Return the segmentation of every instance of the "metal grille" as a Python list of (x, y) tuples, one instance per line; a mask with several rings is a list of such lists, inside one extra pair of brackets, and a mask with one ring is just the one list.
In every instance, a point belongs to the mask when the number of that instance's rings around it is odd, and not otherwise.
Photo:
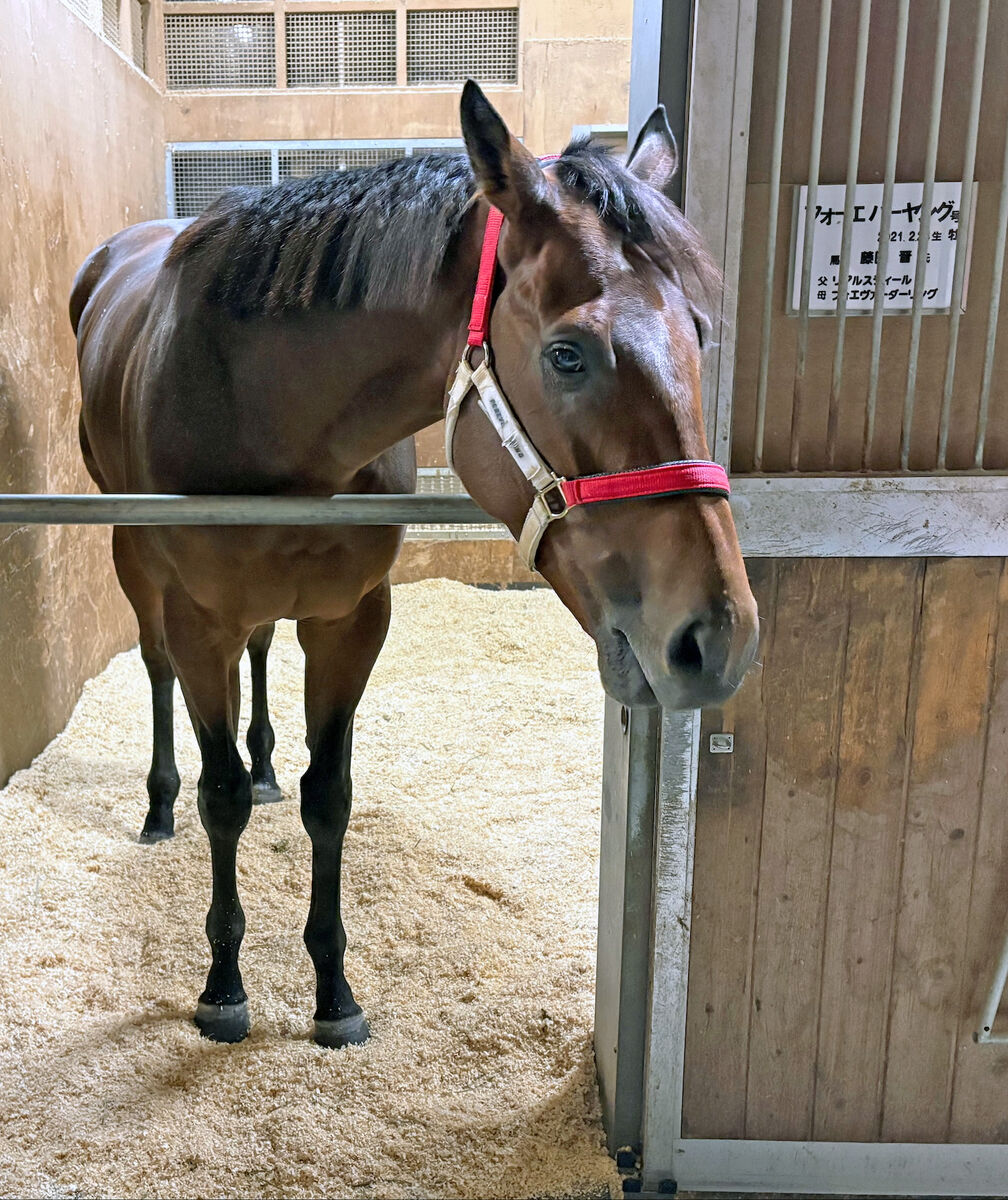
[(434, 153), (457, 153), (464, 146), (460, 139), (434, 145), (407, 140), (373, 144), (328, 142), (185, 143), (169, 146), (168, 209), (171, 215), (182, 218), (196, 216), (227, 187), (239, 185), (264, 186), (290, 178), (304, 178), (323, 171), (356, 169), (417, 154)]
[(119, 41), (119, 0), (102, 0), (102, 32), (107, 39), (118, 45)]
[(289, 87), (317, 87), (332, 88), (394, 85), (396, 81), (396, 17), (393, 11), (288, 14), (286, 18), (287, 60), (287, 82)]
[(150, 7), (139, 0), (130, 0), (131, 10), (131, 38), (132, 44), (130, 50), (132, 59), (136, 66), (142, 70), (146, 70), (146, 57), (145, 52), (147, 21)]
[[(405, 537), (410, 540), (492, 540), (507, 539), (511, 536), (504, 525), (496, 523), (463, 526), (440, 523), (409, 525)], [(466, 489), (456, 474), (448, 467), (418, 468), (417, 493), (423, 495), (467, 495)]]
[(473, 78), (483, 83), (512, 84), (517, 83), (518, 41), (518, 10), (514, 8), (491, 9), (411, 11), (407, 14), (407, 81), (409, 85), (455, 82)]
[(97, 31), (103, 29), (103, 0), (63, 0), (63, 3), (85, 21), (89, 26)]
[[(893, 0), (890, 22), (867, 0), (841, 10), (829, 0), (797, 4), (759, 5), (754, 131), (749, 163), (750, 197), (745, 222), (732, 438), (734, 470), (764, 472), (984, 470), (1008, 468), (1008, 410), (996, 401), (1005, 394), (1008, 367), (997, 346), (1008, 219), (1008, 100), (1002, 84), (1008, 67), (1008, 8), (982, 0), (939, 0), (924, 6)], [(868, 65), (891, 64), (883, 76)]]
[(308, 177), (326, 171), (342, 171), (373, 165), (385, 161), (404, 157), (406, 152), (402, 147), (381, 148), (342, 149), (334, 148), (280, 150), (278, 156), (279, 179)]
[(165, 48), (166, 82), (169, 89), (178, 90), (227, 88), (273, 88), (276, 84), (274, 32), (274, 17), (264, 14), (222, 15), (209, 14), (165, 14)]
[(272, 182), (271, 155), (269, 151), (174, 151), (172, 157), (174, 215), (180, 218), (194, 217), (228, 187), (241, 185), (250, 186), (266, 186)]

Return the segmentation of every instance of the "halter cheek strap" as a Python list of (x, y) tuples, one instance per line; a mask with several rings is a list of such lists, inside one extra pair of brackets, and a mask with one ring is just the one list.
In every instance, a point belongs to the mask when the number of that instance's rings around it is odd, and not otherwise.
[[(574, 506), (624, 499), (694, 493), (726, 497), (731, 493), (727, 475), (721, 465), (709, 460), (683, 460), (614, 473), (585, 476), (569, 480), (557, 475), (540, 455), (505, 398), (494, 373), (489, 346), (489, 322), (499, 238), (504, 218), (499, 209), (491, 207), (486, 227), (469, 326), (467, 345), (450, 387), (445, 416), (446, 463), (453, 468), (453, 440), (460, 409), (468, 394), (475, 388), (480, 407), (497, 432), (504, 447), (536, 491), (518, 540), (520, 553), (528, 568), (534, 569), (538, 547), (549, 525), (563, 518)], [(479, 366), (471, 367), (470, 358), (473, 348), (481, 348), (484, 354)]]

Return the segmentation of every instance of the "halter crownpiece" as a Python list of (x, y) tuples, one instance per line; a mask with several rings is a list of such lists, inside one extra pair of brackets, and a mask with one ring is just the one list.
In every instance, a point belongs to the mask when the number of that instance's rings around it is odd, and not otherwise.
[[(473, 387), (477, 391), (479, 405), (497, 432), (503, 445), (536, 491), (518, 540), (520, 552), (528, 568), (534, 570), (538, 547), (549, 525), (566, 516), (571, 508), (579, 505), (626, 499), (696, 493), (728, 497), (731, 491), (727, 475), (721, 464), (707, 460), (681, 460), (613, 473), (584, 476), (569, 480), (556, 474), (538, 452), (505, 398), (492, 368), (489, 340), (489, 323), (498, 246), (504, 214), (491, 205), (485, 231), (468, 332), (467, 344), (451, 385), (445, 416), (445, 442), (448, 467), (454, 468), (452, 449), (455, 429), (462, 404)], [(473, 348), (482, 348), (483, 360), (474, 369), (469, 362)]]

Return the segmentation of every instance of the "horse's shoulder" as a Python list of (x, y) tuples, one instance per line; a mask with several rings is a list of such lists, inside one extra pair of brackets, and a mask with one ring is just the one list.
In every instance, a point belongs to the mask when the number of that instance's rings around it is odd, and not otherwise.
[(155, 270), (159, 268), (176, 236), (188, 225), (188, 221), (163, 219), (135, 224), (120, 231), (105, 240), (94, 249), (78, 270), (72, 286), (69, 306), (71, 323), (76, 334), (86, 306), (98, 287), (121, 269), (139, 266)]

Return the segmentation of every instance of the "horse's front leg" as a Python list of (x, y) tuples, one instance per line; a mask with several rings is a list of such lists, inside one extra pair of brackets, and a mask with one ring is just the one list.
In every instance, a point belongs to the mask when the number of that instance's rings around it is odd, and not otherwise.
[(164, 610), (166, 644), (185, 696), (201, 753), (202, 769), (198, 785), (198, 810), (210, 842), (212, 874), (212, 899), (205, 926), (213, 958), (205, 989), (199, 998), (194, 1021), (204, 1036), (223, 1043), (243, 1040), (249, 1029), (248, 1005), (237, 960), (245, 928), (245, 917), (237, 894), (236, 857), (239, 838), (249, 819), (252, 802), (251, 778), (243, 763), (236, 744), (238, 663), (248, 635), (227, 628), (216, 616), (198, 607), (179, 586), (165, 591)]
[(301, 781), (301, 817), (313, 846), (311, 904), (303, 937), (317, 974), (314, 1038), (319, 1044), (333, 1048), (365, 1042), (370, 1034), (367, 1020), (355, 1000), (344, 973), (346, 936), (340, 913), (340, 885), (343, 842), (351, 811), (351, 750), (353, 715), (387, 632), (390, 607), (389, 585), (386, 581), (362, 600), (350, 618), (335, 622), (305, 620), (298, 623), (298, 636), (306, 655), (305, 705), (310, 765)]
[(282, 793), (277, 783), (270, 757), (275, 745), (275, 735), (269, 719), (267, 696), (267, 655), (274, 633), (274, 623), (261, 626), (254, 631), (248, 642), (251, 675), (252, 709), (246, 740), (250, 756), (253, 797), (254, 804), (272, 803), (282, 800)]

